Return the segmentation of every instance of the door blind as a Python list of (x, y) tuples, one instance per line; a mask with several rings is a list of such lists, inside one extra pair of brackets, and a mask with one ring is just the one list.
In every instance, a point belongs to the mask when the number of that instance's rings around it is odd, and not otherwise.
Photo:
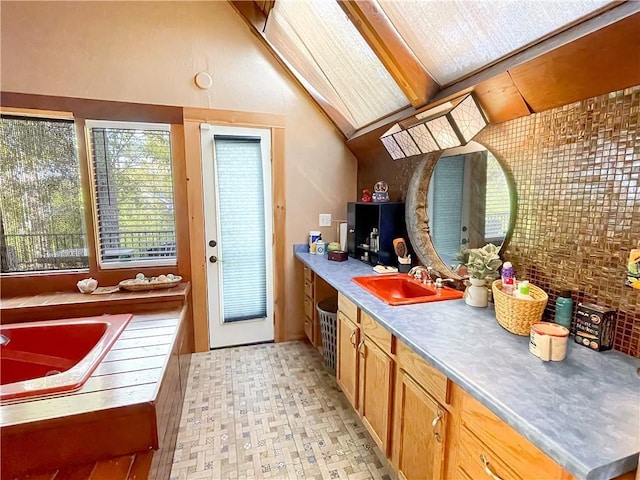
[(218, 218), (220, 242), (219, 252), (221, 257), (224, 322), (230, 322), (267, 317), (267, 277), (264, 188), (261, 147), (259, 139), (251, 138), (214, 135), (218, 204)]
[(167, 125), (143, 126), (139, 124), (123, 124), (119, 126), (105, 126), (100, 122), (88, 122), (90, 133), (98, 224), (100, 259), (102, 265), (120, 266), (124, 264), (156, 264), (175, 265), (176, 252), (170, 133)]

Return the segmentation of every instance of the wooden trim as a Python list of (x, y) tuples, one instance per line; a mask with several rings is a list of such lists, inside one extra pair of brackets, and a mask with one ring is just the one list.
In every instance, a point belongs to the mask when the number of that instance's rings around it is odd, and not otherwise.
[(73, 113), (71, 112), (67, 112), (48, 110), (43, 110), (0, 106), (0, 114), (7, 115), (12, 115), (30, 117), (55, 119), (74, 120)]
[(209, 351), (208, 330), (208, 310), (207, 291), (205, 238), (204, 223), (204, 197), (202, 181), (202, 167), (201, 158), (200, 121), (184, 119), (185, 149), (185, 161), (187, 201), (189, 230), (190, 258), (191, 269), (194, 335), (194, 348), (196, 352)]
[(286, 340), (285, 317), (285, 281), (286, 277), (285, 266), (286, 201), (285, 190), (285, 148), (284, 117), (278, 115), (195, 108), (184, 108), (185, 162), (186, 166), (190, 249), (194, 329), (195, 352), (209, 351), (209, 340), (206, 261), (206, 242), (204, 226), (204, 203), (200, 123), (245, 127), (271, 128), (271, 146), (273, 221), (274, 287), (274, 337), (276, 342)]
[(266, 25), (269, 11), (265, 12), (255, 1), (243, 1), (231, 0), (230, 2), (236, 10), (250, 26), (258, 32), (264, 32)]
[(101, 271), (98, 260), (100, 255), (99, 246), (99, 236), (97, 196), (95, 180), (93, 172), (95, 171), (94, 159), (92, 152), (89, 133), (86, 124), (86, 119), (82, 118), (77, 120), (79, 124), (77, 129), (78, 147), (79, 153), (81, 160), (81, 169), (84, 173), (82, 180), (82, 189), (89, 195), (83, 195), (86, 221), (85, 227), (87, 234), (87, 246), (90, 268), (93, 271)]
[(272, 128), (272, 188), (273, 210), (273, 251), (274, 279), (273, 283), (274, 301), (274, 337), (276, 342), (286, 341), (285, 314), (286, 309), (285, 294), (285, 281), (286, 275), (285, 271), (286, 259), (285, 245), (286, 237), (286, 196), (285, 169), (286, 165), (285, 158), (285, 131), (281, 128)]
[(220, 125), (227, 125), (259, 128), (261, 127), (266, 128), (285, 127), (286, 121), (286, 116), (266, 113), (255, 113), (240, 111), (225, 110), (185, 107), (183, 110), (183, 118), (184, 122), (191, 121), (200, 123), (213, 122)]
[(74, 117), (87, 118), (98, 120), (130, 121), (175, 124), (182, 123), (182, 111), (181, 107), (123, 102), (67, 97), (28, 94), (2, 91), (0, 95), (0, 104), (4, 107), (12, 107), (60, 112), (72, 112)]
[[(640, 38), (640, 12), (619, 21), (613, 26), (609, 26), (513, 68), (508, 71), (515, 85), (535, 113), (640, 84), (640, 50), (637, 43)], [(640, 7), (640, 2), (631, 2), (636, 4)]]
[[(176, 229), (176, 249), (177, 263), (176, 267), (179, 273), (185, 278), (191, 279), (190, 226), (188, 220), (188, 210), (187, 179), (185, 153), (185, 145), (184, 126), (181, 124), (171, 124), (171, 138), (172, 174), (173, 188), (174, 210)], [(167, 271), (167, 266), (163, 268)]]
[(436, 94), (440, 87), (436, 81), (424, 68), (402, 39), (377, 3), (370, 0), (337, 0), (340, 6), (390, 74), (407, 97), (413, 107), (420, 107), (424, 105)]

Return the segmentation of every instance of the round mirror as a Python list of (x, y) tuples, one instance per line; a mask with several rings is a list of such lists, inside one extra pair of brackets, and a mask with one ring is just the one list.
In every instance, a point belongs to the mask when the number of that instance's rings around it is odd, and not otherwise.
[(494, 155), (483, 147), (478, 144), (463, 150), (444, 151), (441, 157), (427, 156), (416, 169), (409, 185), (406, 202), (406, 220), (409, 239), (420, 261), (454, 278), (460, 278), (454, 270), (457, 264), (456, 255), (463, 249), (478, 248), (491, 243), (503, 248), (515, 222), (515, 193), (510, 178)]

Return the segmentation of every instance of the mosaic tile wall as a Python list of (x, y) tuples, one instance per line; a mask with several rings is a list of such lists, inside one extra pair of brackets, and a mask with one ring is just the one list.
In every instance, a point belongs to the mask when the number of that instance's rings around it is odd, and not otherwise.
[[(640, 357), (640, 291), (624, 286), (625, 271), (630, 249), (640, 247), (640, 85), (526, 117), (488, 127), (476, 138), (495, 154), (513, 177), (518, 198), (518, 207), (515, 228), (504, 257), (515, 264), (518, 277), (529, 279), (549, 293), (549, 303), (544, 318), (553, 319), (555, 301), (561, 289), (572, 289), (574, 302), (591, 302), (617, 310), (615, 349)], [(358, 177), (359, 189), (366, 188), (371, 178), (384, 178), (389, 183), (393, 198), (402, 199), (412, 173), (420, 158), (405, 161), (360, 163)]]

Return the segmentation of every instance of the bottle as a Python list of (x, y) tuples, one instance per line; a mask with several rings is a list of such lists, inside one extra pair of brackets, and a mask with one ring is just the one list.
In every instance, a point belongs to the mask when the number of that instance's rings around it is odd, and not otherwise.
[(311, 254), (315, 254), (316, 252), (316, 241), (320, 239), (321, 239), (321, 233), (322, 232), (313, 230), (309, 232), (309, 253)]
[(519, 299), (532, 300), (533, 300), (533, 298), (530, 294), (530, 287), (529, 282), (525, 280), (518, 283), (518, 286), (517, 291), (514, 292), (514, 296)]
[(515, 289), (515, 272), (513, 266), (510, 262), (505, 262), (503, 265), (501, 281), (502, 281), (502, 290), (509, 295), (512, 295)]
[(571, 290), (562, 290), (559, 296), (556, 301), (555, 308), (555, 317), (554, 319), (555, 323), (563, 326), (570, 329), (572, 319), (573, 315), (573, 302), (571, 298)]
[(378, 232), (378, 228), (373, 228), (371, 233), (370, 236), (370, 250), (375, 253), (379, 250), (378, 238), (379, 238)]

